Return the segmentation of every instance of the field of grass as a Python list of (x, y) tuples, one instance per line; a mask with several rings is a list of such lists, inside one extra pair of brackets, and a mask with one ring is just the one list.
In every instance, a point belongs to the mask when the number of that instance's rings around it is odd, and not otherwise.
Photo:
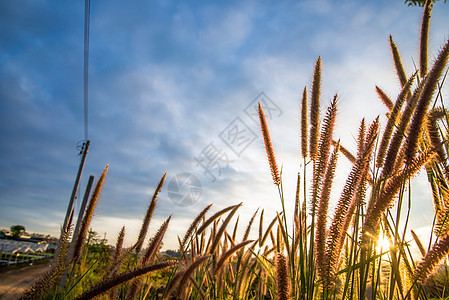
[[(357, 130), (357, 152), (352, 154), (332, 136), (338, 108), (338, 95), (332, 101), (324, 116), (320, 116), (321, 58), (317, 58), (311, 88), (304, 87), (300, 125), (301, 147), (304, 170), (298, 175), (296, 195), (284, 195), (282, 176), (277, 163), (263, 109), (259, 106), (260, 124), (275, 189), (279, 191), (279, 211), (274, 219), (264, 220), (264, 210), (254, 212), (249, 224), (239, 224), (238, 211), (242, 203), (227, 207), (213, 214), (208, 214), (211, 205), (205, 207), (179, 241), (178, 258), (160, 255), (159, 250), (172, 217), (168, 217), (146, 245), (148, 228), (166, 175), (162, 177), (144, 218), (138, 240), (131, 248), (123, 249), (124, 227), (113, 249), (89, 239), (88, 228), (108, 170), (106, 166), (93, 192), (78, 235), (72, 238), (70, 229), (64, 233), (52, 269), (24, 294), (22, 299), (89, 299), (99, 296), (103, 299), (376, 299), (443, 299), (449, 296), (449, 267), (447, 261), (449, 250), (449, 166), (447, 141), (449, 121), (441, 90), (448, 87), (445, 81), (448, 70), (449, 40), (445, 43), (433, 63), (428, 62), (428, 43), (431, 0), (423, 8), (419, 60), (414, 74), (405, 74), (399, 52), (392, 36), (389, 41), (395, 69), (402, 86), (395, 99), (390, 99), (380, 88), (376, 87), (380, 100), (389, 110), (386, 120), (361, 121)], [(411, 179), (419, 170), (425, 170), (432, 191), (435, 215), (430, 241), (421, 241), (409, 225)], [(352, 166), (341, 192), (333, 188), (339, 160), (350, 160)], [(335, 210), (329, 210), (329, 198), (336, 194), (340, 195)], [(295, 201), (294, 212), (285, 211), (285, 201)], [(255, 231), (257, 238), (249, 239), (250, 231)], [(243, 239), (237, 239), (237, 232), (243, 232)]]

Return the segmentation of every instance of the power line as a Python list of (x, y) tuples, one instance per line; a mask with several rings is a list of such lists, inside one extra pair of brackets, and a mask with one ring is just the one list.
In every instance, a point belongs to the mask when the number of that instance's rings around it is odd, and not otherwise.
[(89, 48), (89, 42), (90, 20), (90, 0), (85, 0), (85, 11), (84, 34), (84, 128), (85, 140), (88, 140), (88, 80)]

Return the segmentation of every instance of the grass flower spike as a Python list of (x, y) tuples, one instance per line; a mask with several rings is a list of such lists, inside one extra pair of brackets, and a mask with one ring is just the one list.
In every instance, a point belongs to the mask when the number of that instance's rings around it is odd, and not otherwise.
[(261, 126), (261, 130), (263, 135), (264, 143), (269, 163), (273, 180), (274, 184), (278, 186), (280, 185), (281, 181), (280, 176), (275, 157), (268, 128), (266, 120), (261, 104), (259, 102), (258, 106), (259, 116)]

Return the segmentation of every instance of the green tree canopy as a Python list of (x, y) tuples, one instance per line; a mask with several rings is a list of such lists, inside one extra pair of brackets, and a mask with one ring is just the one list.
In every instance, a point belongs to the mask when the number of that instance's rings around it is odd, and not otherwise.
[(22, 225), (14, 225), (10, 227), (11, 235), (12, 233), (13, 238), (18, 238), (23, 234), (25, 233), (25, 227)]

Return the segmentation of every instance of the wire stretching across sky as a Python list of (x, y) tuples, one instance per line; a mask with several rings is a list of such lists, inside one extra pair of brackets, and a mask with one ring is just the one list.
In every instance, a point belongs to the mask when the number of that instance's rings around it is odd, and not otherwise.
[(89, 67), (88, 69), (89, 61), (89, 46), (90, 12), (90, 0), (85, 0), (85, 7), (84, 42), (84, 134), (85, 140), (88, 140), (88, 75)]

